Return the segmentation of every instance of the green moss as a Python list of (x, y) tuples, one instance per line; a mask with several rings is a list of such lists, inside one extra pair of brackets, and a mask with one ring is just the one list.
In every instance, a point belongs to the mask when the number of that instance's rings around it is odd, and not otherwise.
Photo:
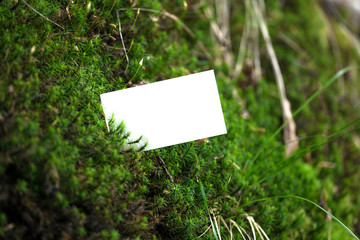
[[(232, 220), (245, 229), (251, 231), (244, 214), (252, 216), (272, 239), (291, 239), (324, 238), (328, 232), (328, 223), (322, 213), (304, 203), (286, 199), (254, 204), (240, 209), (241, 204), (260, 198), (288, 194), (299, 195), (319, 202), (330, 209), (351, 227), (358, 215), (358, 190), (354, 180), (358, 175), (358, 152), (349, 142), (352, 136), (346, 135), (325, 146), (325, 152), (315, 151), (309, 161), (303, 160), (302, 155), (289, 159), (284, 158), (284, 147), (279, 137), (269, 141), (273, 133), (281, 124), (281, 110), (269, 64), (264, 62), (266, 73), (256, 86), (239, 89), (239, 83), (229, 77), (230, 67), (225, 64), (216, 67), (198, 46), (200, 40), (211, 53), (213, 45), (210, 37), (208, 20), (202, 17), (202, 8), (184, 10), (184, 1), (168, 2), (140, 0), (136, 6), (159, 11), (154, 13), (141, 10), (139, 16), (129, 1), (92, 1), (89, 9), (88, 2), (48, 1), (27, 1), (33, 8), (65, 28), (64, 30), (39, 15), (21, 1), (4, 1), (0, 2), (0, 24), (4, 30), (0, 37), (0, 113), (0, 239), (51, 239), (55, 238), (100, 239), (194, 239), (206, 231), (210, 224), (208, 209), (228, 222)], [(147, 152), (125, 147), (125, 141), (129, 136), (123, 125), (106, 127), (99, 96), (103, 93), (124, 88), (130, 81), (134, 83), (144, 80), (153, 82), (204, 70), (215, 68), (228, 134), (212, 138), (208, 142), (191, 142)], [(267, 5), (271, 33), (277, 44), (276, 33), (282, 31), (297, 42), (306, 52), (296, 53), (283, 43), (275, 45), (285, 78), (289, 97), (295, 110), (334, 73), (335, 64), (326, 41), (317, 37), (318, 32), (325, 29), (321, 17), (310, 20), (319, 10), (307, 1), (295, 1), (283, 8), (278, 2)], [(325, 141), (321, 134), (335, 131), (349, 122), (355, 111), (351, 99), (339, 94), (337, 87), (332, 87), (302, 113), (297, 120), (299, 136), (317, 134), (311, 141), (301, 141), (301, 148)], [(176, 15), (195, 32), (191, 37), (179, 23), (160, 14), (165, 8)], [(117, 9), (121, 20), (124, 41), (130, 61), (126, 59), (119, 35)], [(234, 90), (244, 99), (250, 115), (249, 120), (241, 117), (244, 106), (233, 95)], [(318, 167), (321, 161), (334, 162), (337, 168), (329, 169)], [(238, 31), (236, 26), (242, 27), (242, 16), (234, 14), (236, 22), (231, 30)], [(343, 230), (333, 224), (334, 237), (343, 234)], [(157, 159), (158, 155), (164, 160), (170, 178)], [(263, 153), (254, 162), (254, 157), (266, 142)], [(224, 238), (230, 234), (223, 225), (220, 230)], [(202, 238), (215, 239), (210, 229)], [(234, 5), (233, 13), (242, 12), (241, 5)], [(207, 204), (201, 194), (200, 181), (203, 185)], [(352, 95), (351, 84), (345, 83), (346, 88)], [(240, 234), (234, 231), (234, 236), (240, 239)], [(341, 101), (331, 100), (340, 96)], [(142, 58), (144, 66), (138, 66)], [(308, 28), (299, 28), (305, 23)], [(238, 80), (244, 81), (242, 74)]]

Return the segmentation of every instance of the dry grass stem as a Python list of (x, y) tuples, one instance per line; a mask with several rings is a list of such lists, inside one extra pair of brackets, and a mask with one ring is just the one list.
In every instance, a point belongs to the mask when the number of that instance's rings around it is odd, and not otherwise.
[(210, 19), (210, 23), (211, 31), (216, 37), (219, 42), (223, 44), (225, 43), (226, 45), (226, 38), (221, 29), (219, 25), (213, 20), (211, 20), (212, 18), (212, 14), (210, 9), (208, 8), (207, 7), (204, 11), (205, 14), (208, 19)]
[(122, 33), (121, 20), (120, 22), (119, 11), (118, 9), (116, 12), (118, 23), (119, 34), (123, 48), (124, 53), (127, 61), (127, 65), (126, 66), (125, 71), (126, 73), (129, 65), (129, 60), (126, 49)]
[(298, 149), (298, 140), (296, 134), (296, 126), (295, 122), (292, 117), (291, 107), (290, 103), (287, 98), (285, 88), (283, 77), (280, 68), (271, 40), (264, 18), (257, 0), (252, 0), (253, 5), (255, 14), (257, 19), (260, 26), (261, 31), (266, 44), (267, 51), (270, 57), (271, 62), (274, 72), (276, 83), (279, 90), (280, 99), (282, 108), (283, 117), (283, 121), (287, 123), (284, 128), (283, 137), (286, 144), (286, 156), (289, 156)]
[[(230, 69), (230, 75), (235, 77), (241, 72), (242, 64), (244, 60), (246, 53), (246, 47), (249, 34), (249, 28), (248, 24), (249, 20), (249, 16), (247, 16), (248, 20), (245, 26), (243, 33), (243, 37), (240, 44), (239, 53), (235, 64), (231, 45), (230, 26), (230, 5), (228, 0), (216, 0), (214, 4), (215, 6), (215, 10), (209, 7), (209, 6), (204, 9), (204, 13), (210, 23), (210, 30), (213, 37), (215, 43), (220, 51), (214, 51), (219, 55), (215, 59), (215, 65), (225, 62), (229, 65)], [(236, 90), (232, 92), (233, 96), (243, 107), (242, 115), (245, 119), (249, 118), (249, 113), (246, 111), (244, 101), (240, 97)], [(230, 84), (229, 78), (225, 78), (226, 83)], [(214, 17), (214, 12), (216, 12), (216, 17)], [(250, 0), (246, 0), (247, 2)]]
[[(335, 58), (336, 58), (336, 71), (339, 71), (344, 68), (344, 66), (341, 57), (341, 53), (339, 45), (335, 34), (332, 25), (329, 20), (325, 17), (328, 30), (328, 37), (331, 48)], [(338, 87), (342, 95), (346, 94), (345, 91), (345, 81), (344, 76), (341, 76), (337, 82), (338, 83)]]
[(245, 0), (245, 9), (246, 7), (245, 16), (245, 22), (243, 31), (241, 39), (236, 62), (235, 66), (234, 75), (235, 76), (236, 76), (240, 74), (242, 70), (243, 64), (246, 54), (246, 47), (248, 42), (250, 30), (251, 20), (250, 0)]
[[(186, 33), (188, 33), (191, 37), (195, 39), (197, 37), (196, 36), (192, 30), (186, 25), (175, 15), (170, 13), (165, 10), (161, 11), (152, 9), (142, 8), (133, 8), (129, 10), (138, 11), (147, 12), (160, 14), (171, 19), (179, 24), (180, 27), (184, 29)], [(211, 55), (208, 51), (203, 43), (199, 41), (198, 40), (196, 44), (198, 45), (198, 46), (209, 60), (212, 61), (213, 61), (213, 59)], [(117, 10), (120, 11), (125, 11), (130, 9), (125, 8), (121, 8)]]
[[(217, 45), (220, 50), (220, 54), (222, 55), (222, 59), (232, 68), (234, 64), (233, 55), (231, 50), (231, 46), (230, 27), (230, 6), (228, 0), (215, 0), (215, 8), (213, 11), (210, 7), (206, 7), (204, 11), (205, 16), (207, 17), (210, 23), (211, 34), (215, 37), (214, 41)], [(216, 22), (214, 19), (214, 12), (216, 13), (216, 18), (215, 16)]]
[(248, 219), (246, 220), (248, 220), (252, 230), (253, 236), (254, 238), (252, 239), (256, 240), (256, 234), (254, 230), (254, 228), (262, 240), (269, 240), (269, 239), (265, 232), (258, 223), (255, 222), (254, 218), (246, 214), (243, 215)]
[[(265, 232), (258, 223), (255, 222), (254, 219), (253, 219), (255, 227), (258, 233), (262, 240), (266, 240), (264, 239), (268, 240), (269, 240), (269, 239)], [(264, 238), (265, 236), (265, 239)]]
[(209, 226), (202, 234), (197, 237), (198, 238), (200, 238), (208, 232), (211, 227), (211, 225), (209, 225)]
[(224, 61), (230, 66), (232, 67), (234, 63), (233, 62), (233, 57), (231, 44), (230, 27), (230, 5), (228, 1), (229, 0), (216, 0), (216, 4), (217, 22), (220, 27), (220, 30), (225, 39), (225, 41), (221, 44)]
[(230, 228), (232, 232), (232, 226), (231, 228), (232, 224), (233, 224), (239, 232), (243, 239), (246, 240), (246, 238), (247, 236), (247, 239), (251, 239), (251, 237), (247, 234), (246, 230), (237, 224), (234, 220), (230, 219)]
[(358, 38), (348, 29), (345, 26), (341, 25), (340, 26), (341, 29), (352, 43), (352, 44), (356, 51), (359, 56), (360, 54), (360, 42)]
[(214, 213), (211, 209), (210, 211), (211, 215), (212, 215), (214, 224), (216, 229), (217, 234), (219, 238), (219, 240), (221, 240), (220, 226)]
[[(244, 240), (256, 240), (257, 234), (259, 235), (262, 240), (269, 240), (269, 238), (265, 232), (261, 227), (254, 219), (254, 218), (246, 214), (242, 214), (242, 217), (246, 218), (248, 220), (251, 230), (252, 236), (249, 235), (246, 230), (237, 224), (234, 220), (230, 219), (229, 220), (227, 224), (227, 222), (223, 217), (219, 215), (215, 215), (214, 211), (216, 211), (216, 209), (211, 209), (209, 214), (210, 220), (214, 225), (215, 229), (214, 234), (221, 240), (221, 231), (220, 233), (221, 223), (226, 228), (230, 235), (230, 240), (234, 239), (233, 229), (232, 231), (233, 225), (237, 229)], [(198, 238), (202, 236), (209, 230), (211, 226), (209, 226), (205, 232), (198, 237)]]
[(293, 40), (287, 36), (283, 33), (279, 33), (278, 37), (279, 37), (280, 41), (281, 40), (291, 48), (295, 51), (301, 55), (306, 55), (308, 56), (307, 52), (302, 48)]
[(233, 239), (233, 235), (231, 230), (224, 219), (222, 218), (224, 217), (218, 216), (219, 219), (223, 224), (230, 234), (230, 239)]
[(253, 239), (256, 240), (256, 235), (254, 227), (254, 224), (251, 217), (247, 215), (245, 215), (247, 219), (248, 220), (251, 227), (252, 232), (253, 236)]
[[(255, 70), (256, 78), (259, 78), (261, 75), (261, 63), (260, 59), (259, 42), (259, 26), (257, 23), (255, 14), (252, 14), (252, 18), (253, 27), (252, 31), (253, 47), (253, 54)], [(263, 9), (264, 7), (260, 8)], [(264, 3), (263, 4), (264, 6)]]
[(351, 0), (319, 0), (318, 2), (322, 4), (322, 5), (326, 4), (327, 8), (328, 8), (335, 19), (339, 22), (339, 26), (350, 42), (351, 42), (357, 53), (358, 54), (360, 55), (360, 39), (352, 27), (347, 24), (347, 23), (342, 17), (340, 13), (337, 9), (338, 7), (347, 9), (353, 22), (358, 24), (355, 26), (359, 27), (360, 12), (360, 8), (358, 7), (359, 1)]
[(50, 19), (39, 12), (24, 0), (21, 1), (33, 11), (39, 15), (46, 20), (59, 27), (63, 30), (65, 30), (65, 28), (59, 24), (51, 20)]

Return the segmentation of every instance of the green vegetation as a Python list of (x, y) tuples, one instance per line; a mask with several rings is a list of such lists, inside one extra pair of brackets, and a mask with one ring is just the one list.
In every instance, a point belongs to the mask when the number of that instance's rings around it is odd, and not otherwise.
[[(287, 93), (293, 109), (304, 108), (295, 118), (300, 139), (299, 149), (291, 158), (284, 158), (285, 145), (280, 134), (272, 137), (283, 123), (280, 102), (271, 66), (261, 38), (259, 51), (262, 61), (262, 77), (250, 78), (255, 69), (249, 64), (240, 75), (233, 76), (234, 65), (220, 58), (223, 52), (237, 53), (246, 19), (244, 2), (232, 1), (230, 31), (234, 44), (225, 51), (212, 39), (209, 16), (203, 13), (212, 6), (212, 2), (197, 1), (123, 0), (91, 1), (2, 0), (0, 4), (0, 129), (0, 239), (195, 239), (202, 234), (201, 239), (241, 239), (256, 232), (259, 239), (259, 225), (271, 239), (325, 239), (330, 236), (334, 239), (353, 239), (347, 230), (315, 206), (298, 200), (304, 198), (339, 218), (355, 235), (360, 236), (360, 202), (358, 182), (360, 177), (359, 98), (359, 72), (356, 68), (342, 75), (308, 105), (303, 104), (319, 89), (327, 84), (338, 71), (349, 65), (358, 65), (360, 59), (348, 37), (337, 23), (327, 17), (315, 1), (308, 0), (290, 1), (273, 1), (266, 4), (266, 19), (275, 50), (283, 72)], [(120, 126), (111, 125), (111, 132), (107, 131), (100, 102), (100, 94), (124, 88), (142, 81), (154, 82), (214, 68), (215, 70), (228, 134), (203, 141), (191, 142), (143, 153), (134, 147), (125, 147), (125, 141), (129, 134)], [(169, 177), (156, 156), (164, 160)]]

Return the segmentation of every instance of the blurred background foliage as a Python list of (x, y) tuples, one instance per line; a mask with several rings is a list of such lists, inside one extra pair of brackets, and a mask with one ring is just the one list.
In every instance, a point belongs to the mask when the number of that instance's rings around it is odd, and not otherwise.
[[(358, 130), (359, 104), (359, 72), (356, 68), (343, 75), (295, 117), (299, 148), (291, 157), (286, 157), (285, 150), (289, 142), (280, 135), (271, 137), (284, 121), (282, 104), (273, 69), (274, 57), (270, 55), (259, 16), (263, 17), (282, 73), (287, 97), (294, 112), (338, 71), (347, 66), (359, 64), (359, 15), (356, 11), (357, 1), (279, 0), (275, 1), (189, 0), (164, 1), (134, 0), (79, 1), (3, 0), (0, 4), (0, 171), (0, 239), (194, 239), (200, 236), (204, 239), (253, 239), (254, 232), (259, 239), (260, 226), (270, 239), (352, 239), (346, 230), (313, 205), (290, 198), (275, 199), (244, 205), (258, 199), (292, 194), (310, 199), (342, 220), (356, 235), (360, 235), (360, 188), (360, 138)], [(107, 131), (99, 97), (102, 93), (206, 70), (215, 69), (228, 134), (216, 137), (146, 152), (124, 145), (128, 135), (121, 126), (111, 126), (111, 132)], [(212, 231), (211, 220), (216, 226)]]

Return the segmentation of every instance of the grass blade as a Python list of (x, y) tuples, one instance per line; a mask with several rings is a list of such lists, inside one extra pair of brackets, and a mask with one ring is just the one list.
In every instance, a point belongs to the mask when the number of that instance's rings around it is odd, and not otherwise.
[(349, 232), (351, 236), (357, 240), (359, 240), (359, 238), (344, 224), (337, 218), (332, 214), (314, 202), (310, 200), (299, 196), (291, 195), (286, 195), (282, 196), (276, 196), (258, 199), (251, 201), (240, 206), (240, 208), (242, 208), (251, 204), (258, 202), (265, 201), (273, 199), (290, 198), (301, 200), (309, 203), (316, 206), (316, 207), (320, 209), (331, 217), (336, 221), (345, 229)]
[[(325, 137), (325, 141), (322, 142), (318, 144), (309, 146), (298, 151), (296, 153), (289, 157), (279, 161), (275, 167), (271, 169), (266, 170), (263, 175), (264, 176), (272, 172), (276, 174), (277, 173), (282, 169), (287, 166), (291, 163), (290, 159), (295, 159), (300, 158), (306, 155), (307, 153), (312, 152), (333, 141), (340, 137), (360, 130), (360, 127), (344, 132), (344, 130), (353, 125), (359, 121), (360, 121), (360, 117), (358, 117), (336, 131), (334, 133), (330, 135)], [(265, 177), (258, 182), (251, 186), (259, 184), (269, 177)], [(251, 174), (255, 172), (259, 170), (256, 168), (249, 172), (249, 174)], [(270, 154), (273, 152), (271, 150), (269, 153), (265, 155), (265, 158)], [(284, 163), (286, 163), (284, 165), (280, 165)]]
[[(356, 68), (352, 66), (348, 66), (338, 72), (328, 81), (319, 89), (311, 96), (295, 111), (290, 119), (292, 119), (299, 113), (322, 92), (327, 88), (340, 77), (349, 71), (353, 69), (355, 69)], [(269, 142), (270, 142), (280, 133), (283, 128), (287, 125), (288, 121), (287, 121), (282, 124), (268, 140), (264, 143), (255, 156), (253, 160), (253, 162), (255, 162)]]

